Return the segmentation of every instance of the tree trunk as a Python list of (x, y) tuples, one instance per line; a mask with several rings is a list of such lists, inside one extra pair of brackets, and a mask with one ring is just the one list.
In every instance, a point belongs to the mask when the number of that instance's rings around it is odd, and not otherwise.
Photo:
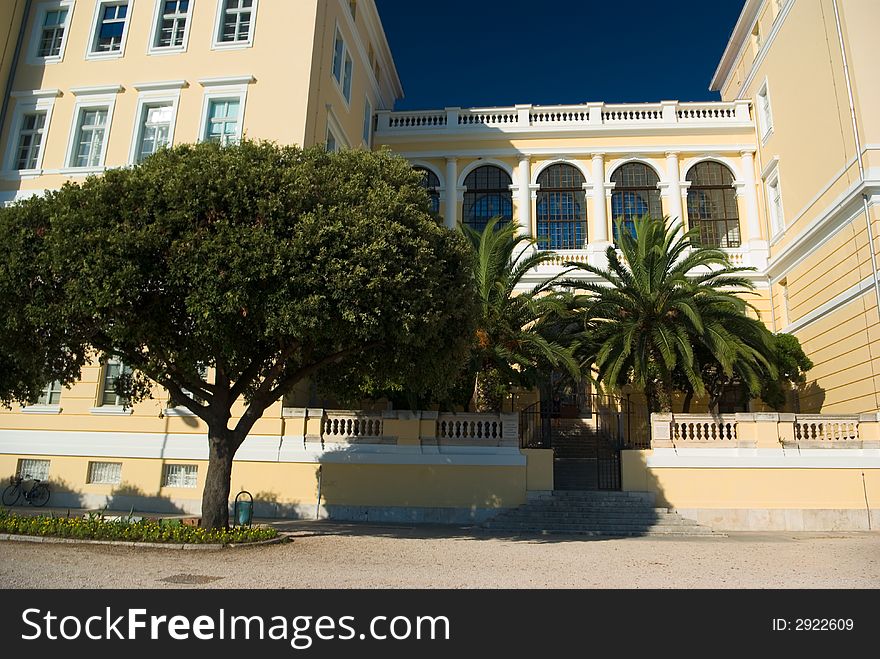
[(237, 449), (237, 445), (232, 431), (225, 429), (219, 430), (209, 429), (209, 462), (204, 487), (202, 502), (202, 527), (222, 529), (228, 528), (229, 520), (229, 499), (231, 484), (231, 474), (234, 455)]
[(473, 411), (477, 413), (491, 413), (500, 411), (502, 401), (497, 394), (497, 378), (493, 377), (494, 373), (491, 369), (484, 368), (476, 372), (473, 396)]
[(683, 413), (689, 413), (691, 404), (694, 394), (692, 390), (688, 390), (685, 395), (683, 402)]
[(666, 383), (660, 380), (646, 382), (645, 393), (649, 412), (667, 413), (671, 412), (671, 387)]

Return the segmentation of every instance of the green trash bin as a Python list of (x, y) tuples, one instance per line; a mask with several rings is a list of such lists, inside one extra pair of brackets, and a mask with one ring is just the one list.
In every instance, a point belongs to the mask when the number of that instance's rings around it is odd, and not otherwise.
[(234, 505), (233, 516), (233, 525), (244, 526), (251, 526), (253, 517), (253, 497), (249, 492), (241, 491), (236, 497)]

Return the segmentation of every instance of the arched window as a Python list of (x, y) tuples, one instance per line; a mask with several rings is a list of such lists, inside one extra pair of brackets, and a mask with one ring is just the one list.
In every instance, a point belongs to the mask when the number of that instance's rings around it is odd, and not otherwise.
[(691, 184), (688, 190), (687, 200), (688, 216), (690, 227), (699, 229), (699, 239), (701, 244), (708, 247), (732, 248), (741, 246), (741, 239), (736, 194), (733, 184), (734, 177), (728, 167), (716, 162), (704, 161), (691, 168), (686, 178)]
[(583, 176), (575, 167), (565, 164), (557, 164), (544, 169), (538, 177), (539, 190), (537, 201), (537, 235), (540, 248), (555, 250), (580, 249), (584, 247), (587, 239), (587, 219)]
[(480, 232), (484, 230), (489, 220), (497, 216), (502, 217), (495, 227), (500, 227), (512, 221), (512, 194), (510, 190), (511, 180), (508, 174), (498, 167), (490, 165), (485, 165), (477, 168), (468, 174), (464, 182), (466, 188), (463, 205), (463, 223)]
[(657, 174), (650, 166), (637, 162), (623, 164), (613, 173), (611, 180), (615, 184), (612, 194), (612, 214), (614, 238), (617, 241), (617, 220), (622, 221), (625, 230), (634, 236), (634, 220), (645, 215), (661, 219), (663, 215), (659, 189), (656, 187), (660, 180)]
[(440, 203), (440, 181), (436, 174), (426, 168), (420, 167), (415, 167), (414, 170), (424, 175), (422, 184), (426, 191), (430, 199), (430, 207), (432, 212), (439, 213)]

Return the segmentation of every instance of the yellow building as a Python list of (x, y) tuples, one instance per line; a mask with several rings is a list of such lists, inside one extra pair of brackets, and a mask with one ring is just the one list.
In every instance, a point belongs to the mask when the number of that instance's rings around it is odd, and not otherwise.
[(4, 2), (0, 22), (10, 27), (12, 57), (17, 63), (4, 104), (7, 117), (2, 128), (2, 165), (0, 169), (0, 201), (8, 201), (61, 186), (63, 181), (134, 163), (164, 145), (206, 140), (229, 141), (243, 136), (307, 145), (328, 142), (333, 148), (370, 146), (373, 112), (391, 108), (403, 93), (374, 2), (243, 0), (49, 0), (23, 3), (29, 11), (12, 14)]
[[(861, 528), (878, 499), (880, 378), (877, 263), (880, 184), (880, 85), (872, 28), (880, 23), (880, 6), (872, 0), (747, 0), (712, 82), (722, 101), (463, 108), (394, 112), (403, 90), (373, 0), (13, 0), (0, 6), (0, 83), (8, 82), (0, 116), (0, 202), (14, 201), (112, 167), (131, 165), (166, 144), (247, 137), (334, 148), (391, 148), (424, 170), (433, 205), (451, 229), (462, 222), (478, 228), (498, 214), (558, 253), (557, 263), (530, 272), (528, 284), (557, 273), (566, 260), (602, 264), (617, 223), (648, 212), (670, 216), (699, 229), (703, 242), (725, 249), (735, 264), (754, 267), (755, 306), (772, 331), (794, 333), (816, 365), (797, 401), (799, 415), (676, 416), (654, 422), (654, 449), (623, 452), (621, 483), (700, 519), (728, 528)], [(520, 447), (517, 415), (447, 415), (428, 412), (355, 412), (278, 405), (267, 412), (238, 453), (231, 486), (257, 494), (258, 513), (366, 519), (457, 521), (482, 519), (554, 487), (553, 453)], [(130, 409), (114, 396), (112, 382), (124, 365), (89, 366), (71, 390), (49, 384), (37, 405), (0, 412), (0, 472), (47, 476), (54, 485), (53, 503), (197, 512), (207, 456), (204, 425), (194, 415), (169, 405), (166, 392)], [(840, 415), (831, 420), (807, 415), (819, 411)], [(831, 444), (852, 449), (846, 452), (824, 452)]]

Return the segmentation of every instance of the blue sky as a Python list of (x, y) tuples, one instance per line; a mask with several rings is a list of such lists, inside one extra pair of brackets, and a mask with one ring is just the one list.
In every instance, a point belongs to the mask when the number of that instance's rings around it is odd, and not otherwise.
[(432, 2), (405, 0), (376, 0), (407, 97), (397, 104), (398, 110), (519, 104), (565, 104), (592, 101), (618, 102), (687, 101), (718, 100), (718, 95), (707, 88), (743, 4), (743, 0), (553, 0), (436, 0)]

